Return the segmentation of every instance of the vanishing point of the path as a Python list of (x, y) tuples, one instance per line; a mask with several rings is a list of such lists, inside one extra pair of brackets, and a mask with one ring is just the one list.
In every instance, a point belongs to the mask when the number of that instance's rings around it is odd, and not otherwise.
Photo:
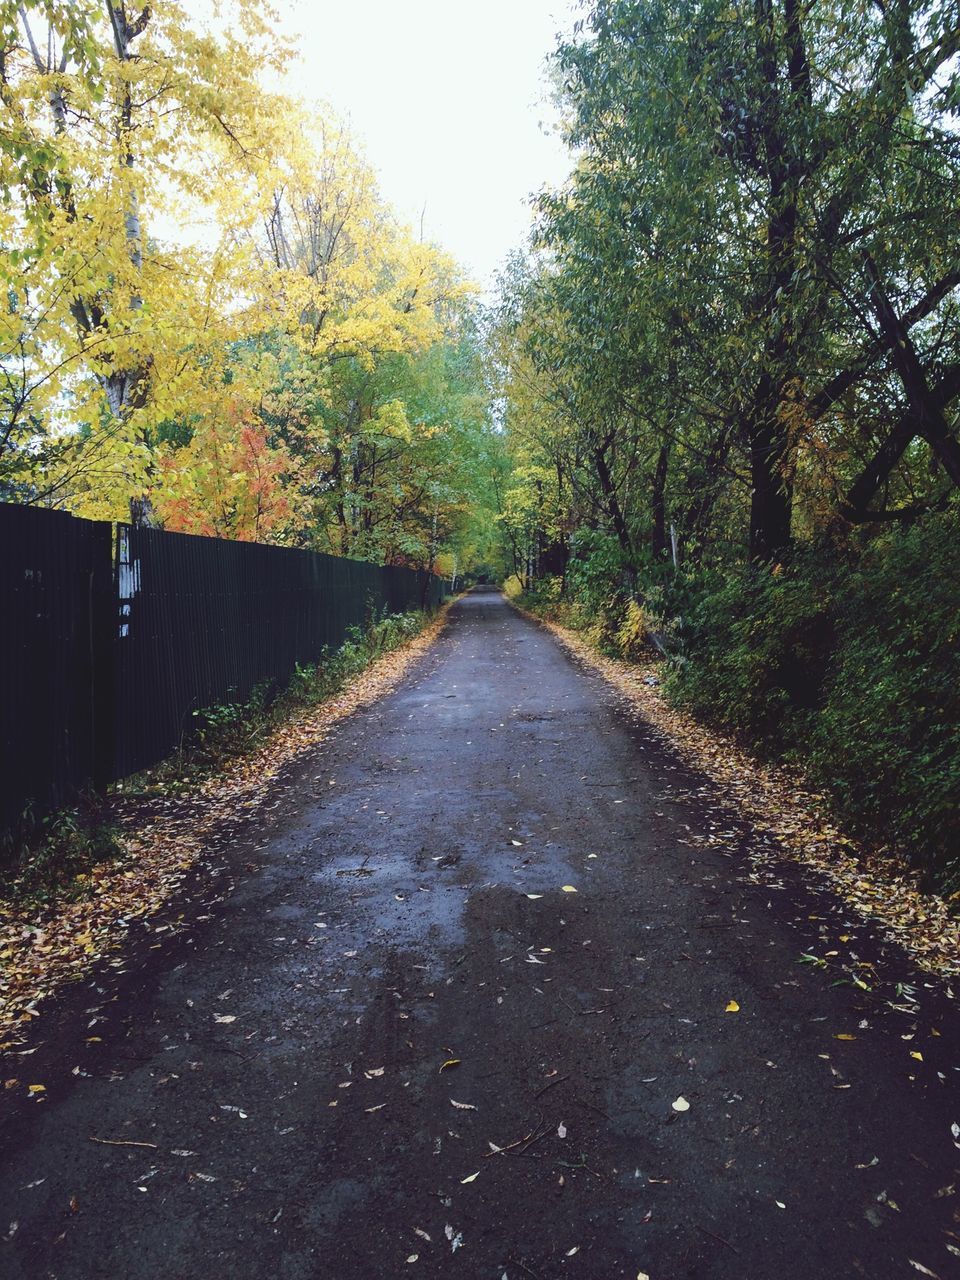
[[(763, 1280), (956, 1275), (960, 1259), (957, 1041), (954, 1008), (844, 908), (785, 865), (750, 879), (746, 831), (652, 733), (623, 716), (610, 689), (490, 591), (458, 603), (441, 638), (393, 695), (346, 720), (287, 777), (273, 804), (222, 846), (220, 877), (201, 883), (134, 947), (123, 970), (109, 965), (44, 1011), (35, 1054), (18, 1059), (17, 1074), (46, 1081), (45, 1102), (4, 1101), (0, 1183), (0, 1274), (7, 1280), (246, 1280), (376, 1280), (403, 1276), (507, 1279), (739, 1277)], [(803, 955), (821, 954), (840, 934), (876, 967), (870, 991), (839, 984)]]

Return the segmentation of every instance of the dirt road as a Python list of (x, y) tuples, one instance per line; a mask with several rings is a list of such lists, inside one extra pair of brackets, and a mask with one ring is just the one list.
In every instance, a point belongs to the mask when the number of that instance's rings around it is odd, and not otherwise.
[[(957, 1037), (955, 1008), (840, 905), (785, 865), (751, 881), (746, 853), (754, 836), (716, 801), (691, 795), (703, 785), (650, 732), (627, 722), (604, 683), (573, 665), (548, 634), (514, 614), (495, 593), (476, 593), (457, 605), (440, 640), (398, 692), (344, 722), (283, 787), (274, 808), (224, 849), (224, 874), (135, 944), (124, 972), (108, 966), (45, 1014), (34, 1054), (6, 1063), (4, 1074), (46, 1083), (42, 1104), (13, 1089), (1, 1102), (0, 1273), (5, 1279), (368, 1280), (409, 1276), (499, 1280), (739, 1278), (956, 1276), (960, 1259)], [(866, 991), (805, 959), (839, 947), (876, 966)], [(690, 837), (717, 834), (709, 849)]]

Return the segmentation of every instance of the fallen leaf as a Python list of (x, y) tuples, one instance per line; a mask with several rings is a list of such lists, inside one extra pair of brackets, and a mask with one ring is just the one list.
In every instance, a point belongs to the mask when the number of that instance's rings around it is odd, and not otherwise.
[(562, 891), (566, 893), (578, 893), (577, 889), (571, 885), (562, 885)]
[(214, 1014), (214, 1022), (221, 1024), (230, 1024), (236, 1021), (236, 1015), (224, 1015)]
[[(875, 861), (851, 839), (824, 822), (822, 798), (793, 785), (776, 769), (758, 768), (754, 760), (730, 741), (669, 704), (655, 677), (645, 677), (635, 663), (603, 656), (579, 633), (548, 619), (537, 619), (569, 651), (604, 678), (637, 711), (670, 739), (686, 760), (702, 768), (714, 782), (733, 789), (738, 805), (754, 819), (760, 818), (775, 831), (784, 856), (816, 869), (852, 905), (860, 917), (880, 921), (888, 934), (897, 938), (924, 970), (949, 976), (956, 975), (960, 922), (953, 904), (924, 892), (919, 875), (895, 855)], [(852, 920), (845, 928), (855, 934)]]
[(449, 1059), (444, 1062), (439, 1069), (440, 1074), (446, 1069), (455, 1067), (461, 1063), (461, 1059)]
[(835, 1034), (834, 1038), (841, 1041), (853, 1041), (857, 1038), (855, 1035), (847, 1033), (839, 1033)]
[(740, 1006), (736, 1000), (730, 1000), (725, 1007), (725, 1012), (730, 1013), (736, 1013), (740, 1011)]
[(476, 1111), (478, 1109), (475, 1105), (457, 1101), (451, 1098), (450, 1101), (452, 1106), (458, 1109), (467, 1110), (472, 1110)]
[(683, 1096), (679, 1096), (672, 1104), (672, 1109), (676, 1112), (687, 1112), (690, 1108), (690, 1104)]
[(566, 1257), (571, 1257), (575, 1255), (579, 1250), (579, 1246), (574, 1246), (566, 1252)]
[(531, 900), (537, 900), (545, 896), (541, 894), (529, 893), (525, 896)]
[(475, 1181), (479, 1175), (480, 1170), (468, 1176), (461, 1180), (461, 1185), (465, 1185), (471, 1183)]
[(561, 1122), (558, 1127), (557, 1132), (557, 1136), (563, 1140), (567, 1135), (567, 1129), (564, 1123)]
[(414, 1263), (418, 1260), (419, 1254), (411, 1254), (405, 1259), (406, 1263), (410, 1264)]
[(932, 1280), (940, 1280), (940, 1277), (936, 1273), (914, 1259), (908, 1259), (909, 1265), (922, 1274), (932, 1278)]
[(38, 1094), (46, 1091), (44, 1084), (32, 1084), (28, 1086), (29, 1094)]
[(923, 1061), (923, 1056), (921, 1052), (917, 1051), (911, 1051), (910, 1055), (912, 1058), (921, 1062)]
[(388, 1104), (380, 1104), (365, 1109), (365, 1113), (372, 1113), (384, 1108)]

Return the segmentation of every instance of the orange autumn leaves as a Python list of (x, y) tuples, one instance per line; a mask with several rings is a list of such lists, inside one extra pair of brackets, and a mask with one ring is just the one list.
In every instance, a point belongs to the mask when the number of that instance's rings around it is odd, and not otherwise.
[(296, 468), (293, 460), (282, 444), (268, 442), (265, 429), (242, 402), (228, 401), (217, 419), (204, 421), (186, 446), (166, 452), (160, 460), (161, 481), (155, 504), (167, 530), (220, 537), (240, 541), (268, 541), (271, 534), (290, 520), (292, 509), (286, 480)]

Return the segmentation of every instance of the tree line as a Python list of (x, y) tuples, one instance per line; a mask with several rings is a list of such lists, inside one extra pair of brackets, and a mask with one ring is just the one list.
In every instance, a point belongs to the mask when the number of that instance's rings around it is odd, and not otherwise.
[(450, 256), (401, 223), (379, 191), (373, 171), (332, 108), (300, 104), (272, 88), (292, 56), (267, 6), (239, 0), (217, 7), (207, 23), (175, 0), (136, 7), (107, 0), (4, 0), (0, 5), (0, 265), (5, 297), (0, 314), (0, 500), (56, 506), (89, 517), (144, 520), (173, 530), (292, 544), (383, 562), (450, 568), (483, 556), (492, 533), (483, 515), (494, 447), (473, 291)]
[(506, 272), (498, 335), (516, 472), (506, 512), (514, 530), (562, 545), (583, 524), (611, 530), (628, 565), (668, 554), (672, 525), (679, 555), (694, 561), (734, 555), (771, 563), (796, 539), (845, 535), (859, 526), (911, 520), (949, 503), (960, 482), (956, 420), (960, 381), (958, 215), (960, 211), (959, 14), (955, 3), (908, 0), (746, 0), (597, 0), (553, 59), (573, 167), (568, 183), (541, 196), (535, 250)]
[(552, 70), (572, 165), (567, 182), (539, 196), (535, 237), (506, 269), (490, 339), (510, 467), (499, 491), (506, 550), (516, 576), (510, 584), (622, 657), (642, 657), (651, 636), (670, 659), (663, 671), (668, 695), (765, 754), (797, 765), (853, 832), (912, 856), (940, 887), (960, 892), (960, 578), (956, 569), (960, 531), (960, 246), (960, 13), (954, 0), (592, 0), (553, 57)]

